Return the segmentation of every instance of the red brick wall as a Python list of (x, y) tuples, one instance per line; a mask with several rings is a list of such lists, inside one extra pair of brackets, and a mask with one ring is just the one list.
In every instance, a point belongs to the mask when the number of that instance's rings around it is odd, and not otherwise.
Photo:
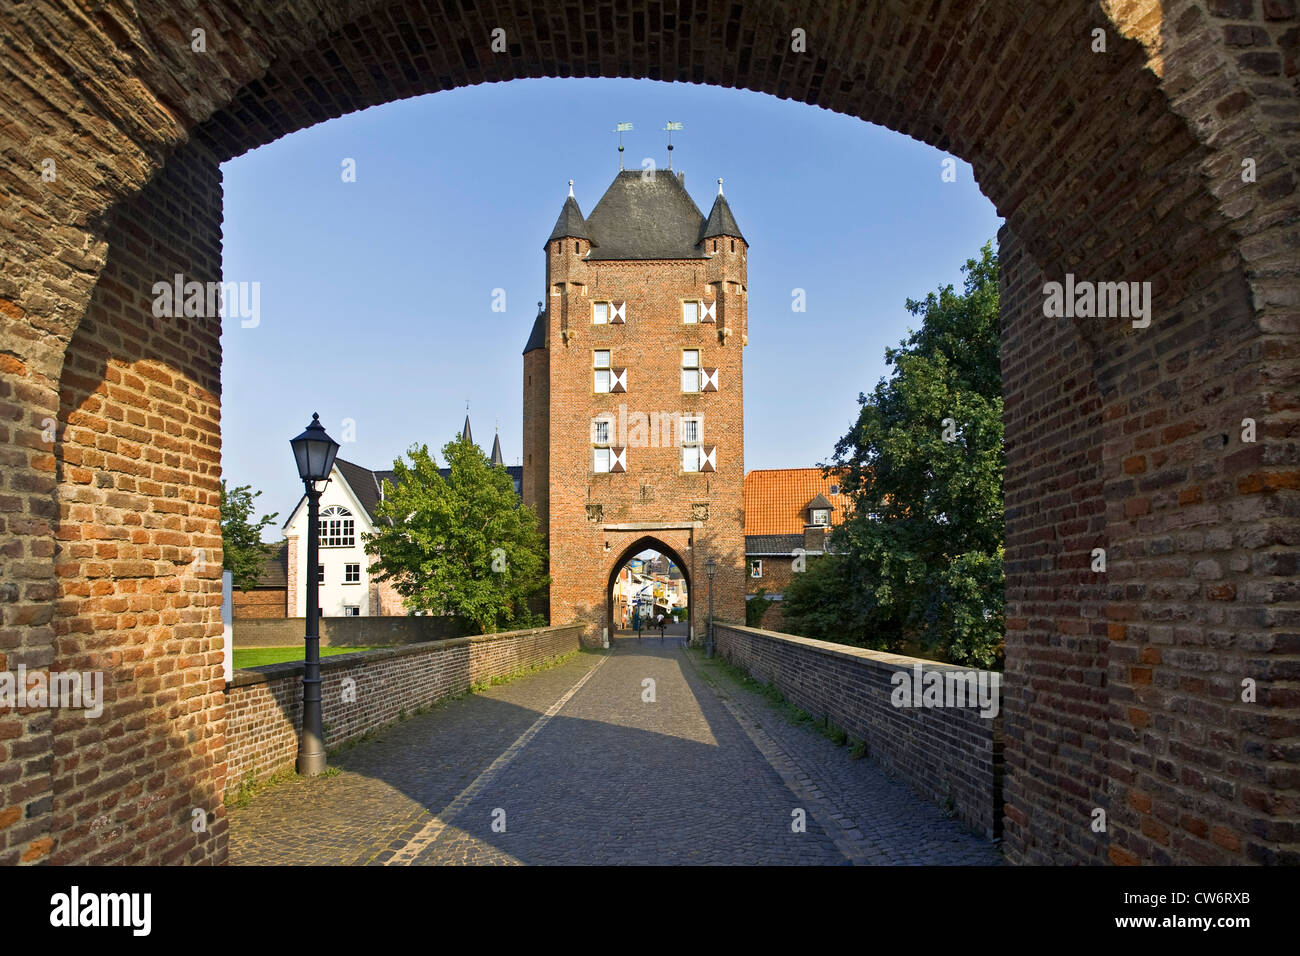
[(523, 356), (523, 456), (521, 492), (523, 503), (537, 511), (540, 531), (545, 539), (549, 531), (549, 388), (549, 352), (544, 348), (533, 350)]
[[(577, 650), (580, 628), (571, 626), (499, 633), (325, 658), (321, 660), (323, 720), (327, 747), (334, 747), (399, 719), (401, 714), (468, 691), (469, 686), (540, 664)], [(302, 664), (283, 664), (236, 672), (226, 689), (228, 788), (232, 790), (249, 779), (260, 780), (295, 763), (301, 724)], [(345, 700), (345, 688), (355, 698)]]
[[(674, 549), (692, 582), (705, 582), (704, 563), (711, 554), (720, 566), (714, 581), (715, 617), (743, 621), (744, 567), (743, 508), (744, 468), (742, 350), (746, 332), (746, 243), (722, 242), (711, 260), (643, 261), (585, 261), (587, 242), (555, 241), (548, 246), (549, 469), (550, 599), (552, 623), (587, 622), (586, 642), (597, 643), (607, 622), (608, 584), (613, 570), (644, 537)], [(620, 405), (627, 414), (673, 412), (702, 416), (703, 444), (718, 447), (715, 473), (684, 473), (675, 433), (668, 447), (628, 447), (626, 474), (592, 474), (591, 420), (602, 412), (621, 418)], [(719, 368), (718, 392), (686, 394), (680, 388), (682, 349), (699, 349), (701, 366)], [(593, 395), (592, 351), (608, 348), (612, 367), (627, 367), (627, 393)], [(717, 302), (717, 324), (684, 325), (680, 311), (683, 297)], [(625, 325), (592, 325), (592, 301), (626, 301)], [(588, 506), (599, 506), (602, 517), (592, 518)]]
[[(755, 556), (746, 560), (747, 593), (751, 595), (764, 587), (769, 594), (783, 595), (795, 575), (793, 569), (793, 558), (780, 556)], [(781, 631), (784, 624), (783, 601), (768, 601), (768, 608), (762, 620), (761, 627), (766, 630)], [(748, 577), (748, 561), (756, 559), (763, 561), (763, 578)], [(804, 559), (808, 563), (818, 560), (818, 556)]]
[(235, 620), (248, 619), (285, 618), (286, 614), (287, 591), (283, 588), (256, 588), (245, 592), (235, 588), (232, 593), (232, 615)]
[(913, 789), (942, 807), (950, 803), (957, 816), (992, 839), (1001, 830), (1002, 714), (1000, 702), (996, 714), (986, 717), (975, 707), (895, 707), (891, 700), (896, 672), (910, 676), (918, 663), (924, 672), (965, 673), (971, 669), (746, 627), (714, 625), (718, 652), (756, 679), (774, 685), (790, 701), (819, 718), (828, 718), (855, 739), (865, 742), (868, 756), (906, 781)]
[[(1286, 742), (1300, 734), (1300, 710), (1288, 685), (1295, 666), (1297, 437), (1296, 160), (1293, 4), (1268, 0), (1047, 4), (988, 2), (972, 20), (965, 5), (790, 3), (779, 16), (760, 3), (660, 22), (603, 5), (610, 28), (594, 32), (571, 18), (535, 19), (543, 4), (254, 3), (211, 2), (195, 13), (211, 52), (192, 54), (168, 4), (149, 0), (94, 9), (39, 0), (0, 8), (13, 70), (0, 84), (7, 147), (0, 154), (5, 269), (0, 270), (1, 667), (98, 655), (114, 673), (114, 702), (135, 701), (70, 744), (50, 712), (0, 713), (0, 861), (224, 859), (219, 819), (207, 845), (174, 827), (187, 802), (208, 802), (220, 789), (220, 711), (206, 674), (218, 623), (215, 576), (177, 577), (182, 552), (212, 539), (218, 360), (215, 328), (147, 330), (139, 322), (149, 284), (176, 270), (215, 280), (221, 254), (217, 163), (329, 117), (419, 93), (530, 75), (647, 76), (763, 91), (882, 124), (964, 158), (1019, 240), (1001, 242), (1013, 276), (1004, 288), (1008, 458), (1008, 856), (1021, 861), (1293, 860), (1300, 854), (1294, 756)], [(1143, 336), (1103, 322), (1042, 323), (1035, 285), (1070, 271), (1092, 280), (1152, 280), (1159, 296), (1155, 328)], [(163, 371), (143, 435), (86, 428), (64, 440), (66, 418), (102, 386), (135, 391), (144, 371)], [(89, 840), (81, 828), (115, 798), (133, 839)], [(1112, 556), (1104, 586), (1088, 579), (1078, 562), (1099, 537)], [(1079, 817), (1090, 806), (1108, 806), (1112, 825), (1103, 844)], [(86, 523), (128, 538), (75, 538), (72, 509), (96, 511)], [(493, 53), (483, 23), (515, 24), (508, 54)], [(134, 528), (108, 496), (133, 493), (146, 499)], [(165, 543), (144, 520), (180, 522), (187, 545)], [(93, 550), (117, 542), (158, 555), (98, 560)], [(1233, 443), (1243, 416), (1258, 421), (1258, 444)], [(790, 24), (808, 24), (808, 52), (790, 51)], [(158, 491), (125, 488), (147, 464)], [(146, 777), (122, 771), (145, 747)], [(1086, 42), (1096, 27), (1109, 37), (1104, 56)], [(1254, 704), (1239, 700), (1244, 679), (1259, 682)], [(745, 591), (737, 540), (735, 611)], [(136, 787), (163, 797), (137, 812)], [(58, 179), (41, 179), (42, 159), (57, 160)], [(77, 69), (44, 67), (74, 50)], [(1099, 505), (1107, 517), (1104, 536), (1091, 526)], [(1243, 160), (1256, 163), (1255, 182), (1242, 181)], [(672, 29), (673, 44), (656, 42), (654, 29)]]
[[(98, 720), (58, 712), (52, 723), (52, 827), (59, 835), (53, 862), (125, 863), (214, 862), (224, 858), (225, 823), (220, 801), (224, 774), (223, 643), (221, 619), (221, 544), (218, 507), (220, 322), (215, 318), (153, 318), (152, 285), (178, 273), (198, 281), (220, 280), (220, 247), (213, 235), (222, 218), (220, 176), (214, 157), (193, 147), (177, 157), (119, 215), (108, 233), (111, 252), (88, 309), (68, 348), (60, 384), (56, 573), (60, 582), (53, 623), (58, 640), (53, 666), (60, 670), (104, 671), (106, 706)], [(207, 832), (194, 834), (190, 825), (194, 808), (211, 816)]]

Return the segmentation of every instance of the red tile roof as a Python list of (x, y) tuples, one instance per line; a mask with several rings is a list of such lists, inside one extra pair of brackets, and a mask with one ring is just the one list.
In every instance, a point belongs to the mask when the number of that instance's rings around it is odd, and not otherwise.
[(829, 477), (824, 477), (821, 468), (808, 468), (752, 470), (745, 476), (745, 535), (754, 535), (802, 533), (808, 520), (807, 505), (819, 494), (825, 495), (832, 504), (831, 523), (840, 525), (849, 506), (848, 495), (831, 493), (831, 486), (840, 484), (834, 473)]

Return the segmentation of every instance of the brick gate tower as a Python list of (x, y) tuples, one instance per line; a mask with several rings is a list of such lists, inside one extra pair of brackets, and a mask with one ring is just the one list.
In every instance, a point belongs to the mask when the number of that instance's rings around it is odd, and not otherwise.
[(703, 640), (708, 612), (707, 558), (717, 560), (713, 600), (715, 619), (743, 621), (745, 583), (742, 355), (747, 339), (747, 246), (720, 187), (707, 220), (686, 191), (681, 172), (621, 171), (585, 219), (571, 190), (545, 247), (547, 293), (524, 350), (523, 500), (537, 509), (550, 552), (550, 623), (588, 622), (584, 642), (598, 645), (611, 622), (610, 593), (616, 571), (632, 556), (651, 547), (675, 561), (686, 576), (693, 639)]

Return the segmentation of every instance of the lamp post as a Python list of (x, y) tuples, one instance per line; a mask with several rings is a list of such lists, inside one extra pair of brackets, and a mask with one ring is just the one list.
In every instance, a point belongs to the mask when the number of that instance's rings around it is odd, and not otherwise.
[(704, 564), (709, 583), (709, 612), (706, 649), (706, 658), (711, 659), (714, 655), (713, 595), (713, 582), (718, 566), (716, 561), (711, 555)]
[(319, 415), (314, 413), (312, 421), (302, 434), (290, 441), (308, 502), (308, 551), (307, 555), (305, 661), (303, 681), (303, 713), (296, 770), (301, 775), (317, 775), (326, 769), (326, 756), (323, 743), (322, 708), (319, 644), (319, 499), (322, 491), (316, 488), (317, 483), (328, 479), (340, 446), (329, 437), (319, 422)]

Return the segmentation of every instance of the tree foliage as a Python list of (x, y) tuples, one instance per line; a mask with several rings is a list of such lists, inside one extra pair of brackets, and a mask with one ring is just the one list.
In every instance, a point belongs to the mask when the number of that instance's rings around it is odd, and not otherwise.
[(376, 508), (377, 529), (365, 542), (365, 551), (373, 558), (371, 570), (378, 580), (390, 580), (410, 610), (455, 616), (465, 629), (485, 633), (543, 623), (541, 616), (530, 611), (528, 603), (550, 580), (544, 573), (545, 551), (534, 510), (520, 504), (508, 472), (493, 465), (474, 443), (457, 437), (441, 450), (450, 470), (444, 479), (426, 445), (411, 447), (405, 459), (394, 461), (394, 479), (384, 482), (383, 499)]
[(771, 604), (767, 597), (767, 591), (766, 587), (760, 587), (754, 594), (748, 597), (745, 608), (746, 616), (746, 625), (750, 627), (761, 628), (763, 619)]
[(811, 636), (818, 631), (879, 647), (913, 642), (954, 662), (986, 667), (1000, 666), (1004, 623), (1003, 425), (999, 353), (998, 258), (989, 242), (965, 266), (964, 292), (956, 293), (950, 284), (905, 307), (922, 320), (920, 329), (885, 354), (893, 373), (860, 399), (861, 408), (855, 425), (837, 444), (831, 467), (841, 473), (841, 488), (853, 502), (844, 522), (832, 532), (833, 556), (811, 564), (786, 592), (785, 617)]
[(274, 521), (279, 513), (273, 513), (254, 520), (255, 500), (263, 492), (253, 491), (249, 485), (228, 489), (224, 478), (220, 484), (219, 506), (223, 549), (223, 570), (232, 571), (233, 585), (243, 591), (255, 587), (260, 577), (265, 559), (274, 551), (275, 546), (261, 542), (262, 530)]

